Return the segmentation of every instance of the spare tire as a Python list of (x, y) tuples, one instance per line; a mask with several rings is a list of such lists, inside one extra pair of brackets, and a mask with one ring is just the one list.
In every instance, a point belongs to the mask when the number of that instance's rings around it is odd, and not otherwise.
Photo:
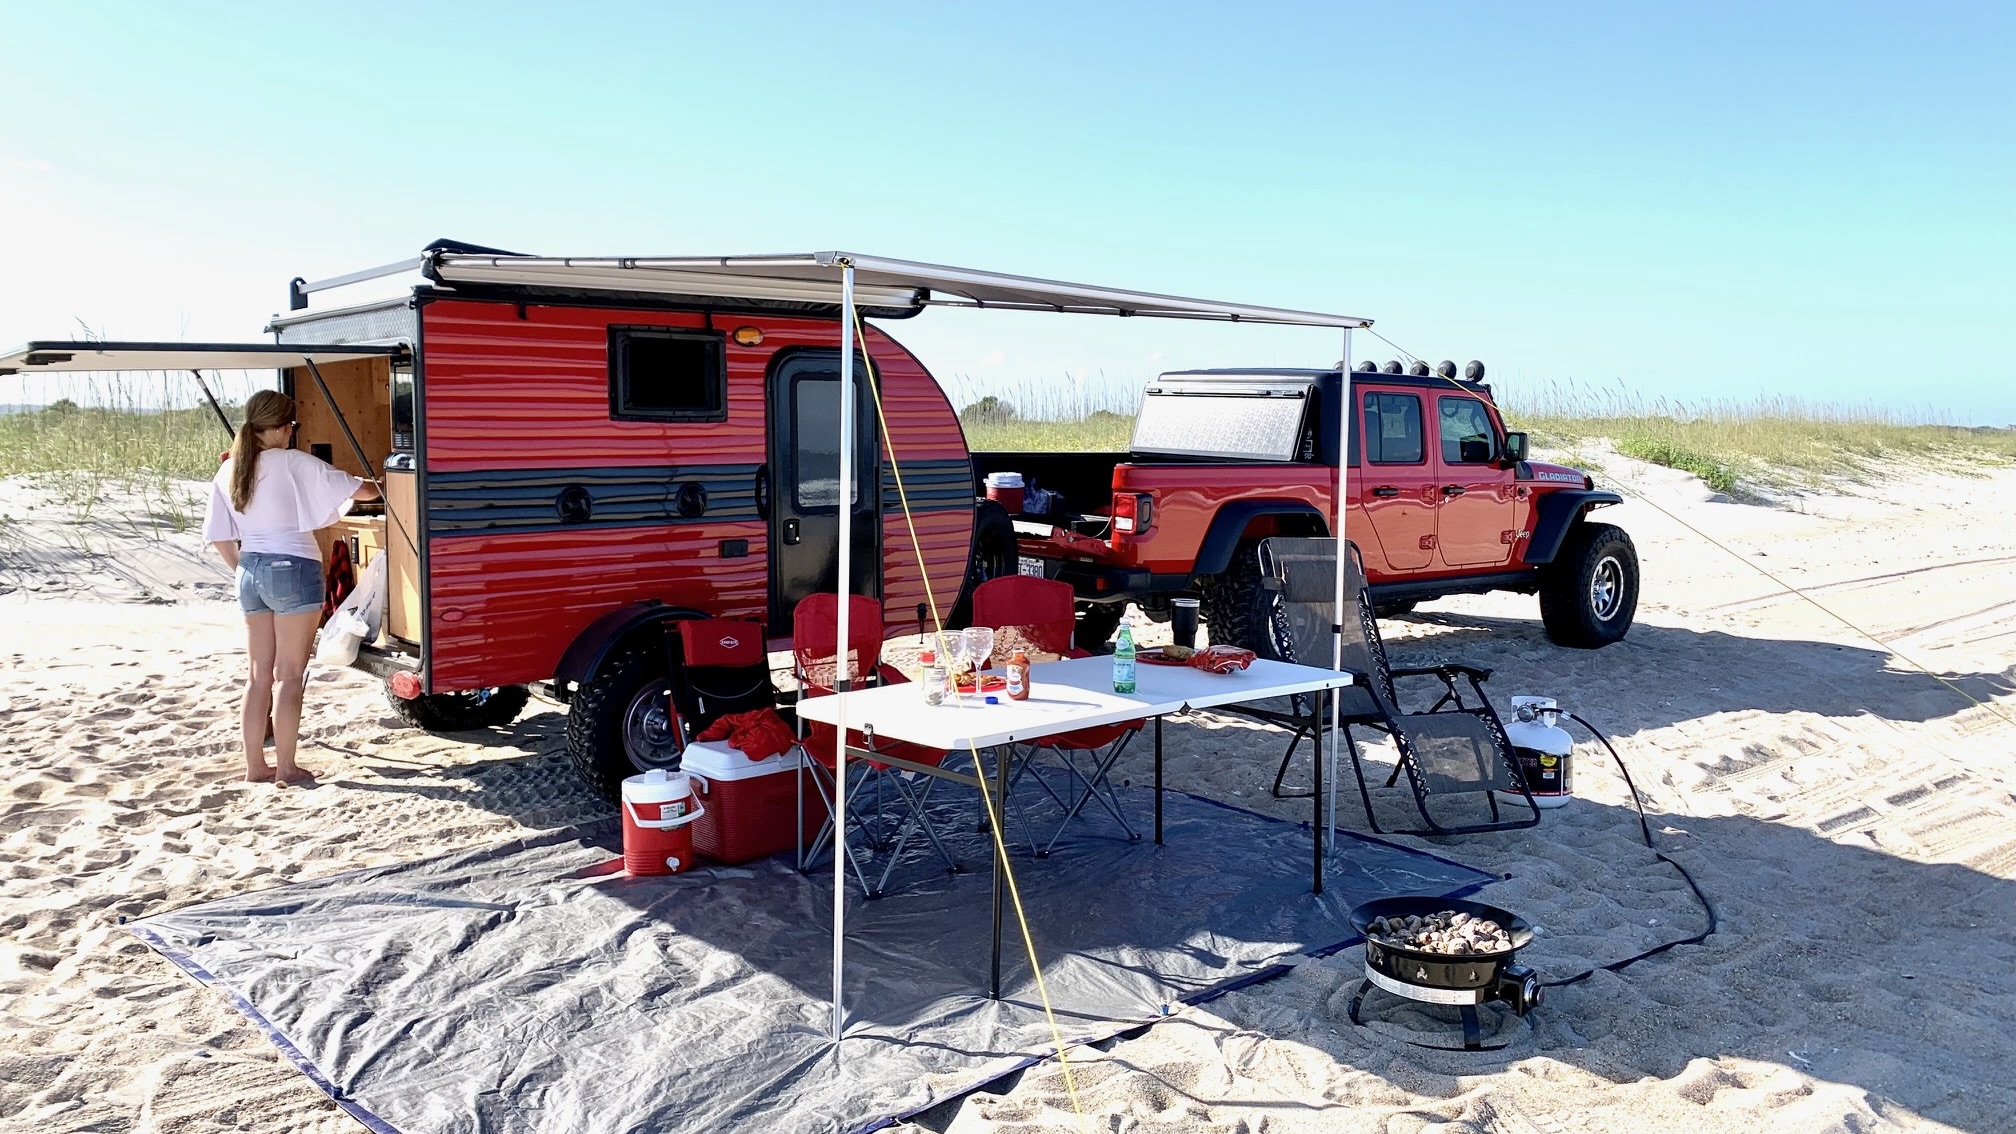
[(387, 682), (387, 697), (398, 716), (410, 726), (431, 732), (451, 732), (504, 726), (513, 722), (529, 701), (528, 686), (518, 685), (436, 694), (423, 694), (413, 698), (403, 698), (393, 691)]

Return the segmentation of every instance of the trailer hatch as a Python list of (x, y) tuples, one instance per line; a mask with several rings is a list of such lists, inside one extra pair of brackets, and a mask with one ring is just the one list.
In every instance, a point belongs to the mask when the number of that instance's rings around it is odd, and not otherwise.
[(0, 355), (0, 377), (20, 373), (67, 373), (128, 371), (254, 370), (287, 368), (390, 356), (405, 349), (397, 346), (320, 345), (261, 343), (176, 343), (88, 341), (33, 341)]

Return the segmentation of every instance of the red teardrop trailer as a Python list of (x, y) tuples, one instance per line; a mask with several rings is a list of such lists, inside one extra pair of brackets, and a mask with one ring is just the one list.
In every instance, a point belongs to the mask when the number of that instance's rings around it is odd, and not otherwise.
[[(852, 591), (878, 598), (891, 634), (912, 634), (926, 621), (927, 584), (944, 613), (959, 609), (975, 581), (1016, 570), (1016, 534), (1006, 509), (986, 498), (955, 409), (923, 364), (874, 323), (861, 322), (856, 342), (854, 487), (840, 490), (841, 266), (849, 267), (855, 311), (885, 322), (935, 305), (1355, 327), (1365, 320), (1162, 296), (838, 253), (722, 258), (545, 258), (439, 241), (411, 260), (315, 283), (291, 281), (289, 310), (271, 321), (274, 343), (31, 343), (0, 360), (11, 371), (276, 369), (298, 408), (297, 446), (383, 486), (385, 497), (321, 535), (348, 543), (358, 567), (388, 557), (386, 624), (354, 664), (387, 680), (392, 703), (409, 723), (437, 731), (506, 725), (525, 707), (532, 686), (569, 706), (568, 747), (584, 776), (613, 801), (625, 776), (674, 765), (688, 739), (675, 707), (667, 625), (692, 618), (743, 620), (771, 628), (770, 648), (781, 651), (798, 600), (840, 586), (839, 539), (851, 528)], [(891, 473), (900, 467), (908, 518)]]

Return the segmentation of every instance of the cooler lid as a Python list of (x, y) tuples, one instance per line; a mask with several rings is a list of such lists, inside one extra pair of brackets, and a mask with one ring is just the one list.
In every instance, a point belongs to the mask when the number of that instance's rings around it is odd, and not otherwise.
[(798, 746), (760, 761), (755, 760), (725, 741), (696, 741), (688, 745), (682, 756), (681, 767), (685, 772), (713, 781), (733, 781), (795, 770), (803, 764), (802, 751)]

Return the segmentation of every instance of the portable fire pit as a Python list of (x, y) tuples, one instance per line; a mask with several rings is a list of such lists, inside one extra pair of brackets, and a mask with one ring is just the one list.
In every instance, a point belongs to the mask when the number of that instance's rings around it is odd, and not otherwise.
[(1532, 941), (1532, 927), (1514, 913), (1482, 903), (1438, 897), (1396, 897), (1372, 901), (1352, 909), (1348, 920), (1365, 939), (1366, 978), (1349, 1004), (1349, 1016), (1354, 1025), (1362, 1024), (1359, 1011), (1367, 993), (1375, 987), (1411, 1001), (1458, 1007), (1461, 1016), (1464, 1051), (1495, 1050), (1506, 1045), (1484, 1045), (1478, 1006), (1498, 1003), (1522, 1018), (1543, 1000), (1537, 973), (1514, 962), (1517, 950)]

